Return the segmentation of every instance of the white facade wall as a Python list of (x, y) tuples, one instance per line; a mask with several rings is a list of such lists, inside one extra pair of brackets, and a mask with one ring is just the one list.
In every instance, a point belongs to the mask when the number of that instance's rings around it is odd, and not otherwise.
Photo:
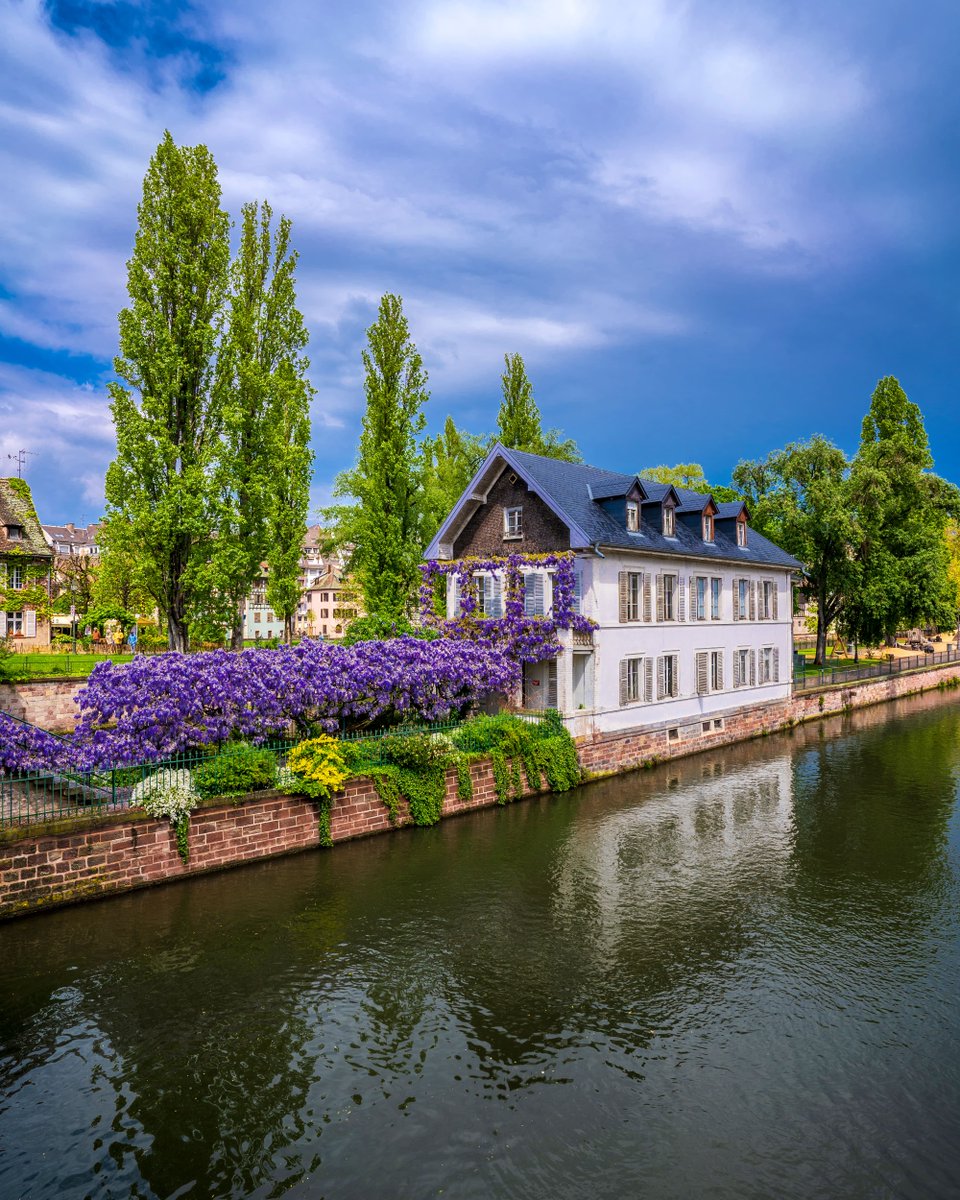
[[(606, 558), (586, 557), (577, 561), (583, 578), (582, 612), (598, 624), (595, 632), (593, 710), (571, 708), (572, 648), (561, 657), (566, 660), (559, 685), (559, 700), (566, 714), (592, 717), (590, 724), (598, 732), (618, 731), (644, 725), (676, 722), (678, 726), (720, 717), (724, 710), (790, 696), (792, 667), (792, 576), (788, 569), (702, 559), (608, 554)], [(651, 621), (633, 621), (621, 623), (619, 580), (621, 571), (641, 572), (651, 577)], [(755, 619), (734, 620), (734, 581), (743, 578), (760, 587), (767, 581), (776, 589), (776, 619), (760, 619), (758, 603)], [(653, 697), (621, 704), (621, 660), (638, 656), (653, 662)], [(711, 619), (708, 582), (705, 620), (691, 619), (690, 577), (720, 578), (720, 619)], [(682, 581), (682, 621), (678, 595), (674, 620), (657, 621), (655, 580), (658, 574), (677, 575)], [(718, 651), (722, 657), (723, 689), (698, 694), (697, 651)], [(665, 655), (677, 655), (677, 697), (657, 699), (658, 659)], [(753, 651), (757, 683), (734, 687), (734, 653), (739, 650)], [(779, 679), (760, 683), (762, 651), (775, 648)]]

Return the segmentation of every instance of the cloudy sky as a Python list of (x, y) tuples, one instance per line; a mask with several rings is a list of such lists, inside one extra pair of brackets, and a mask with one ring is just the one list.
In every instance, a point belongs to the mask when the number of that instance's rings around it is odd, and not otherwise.
[(399, 292), (430, 377), (429, 425), (438, 427), (448, 413), (477, 433), (495, 428), (504, 351), (523, 353), (545, 421), (577, 439), (587, 461), (622, 471), (692, 459), (723, 483), (736, 462), (820, 431), (852, 451), (876, 379), (894, 373), (923, 411), (939, 472), (960, 481), (957, 411), (959, 8), (953, 1), (917, 7), (898, 0), (793, 3), (690, 0), (408, 0), (403, 3), (212, 0), (193, 5), (83, 0), (0, 0), (0, 455), (29, 450), (26, 471), (45, 521), (95, 519), (114, 439), (106, 399), (143, 172), (166, 127), (179, 143), (207, 143), (217, 160), (227, 210), (264, 197), (292, 219), (299, 254), (298, 293), (311, 335), (317, 504), (327, 499), (334, 473), (353, 462), (363, 404), (360, 349), (382, 292)]

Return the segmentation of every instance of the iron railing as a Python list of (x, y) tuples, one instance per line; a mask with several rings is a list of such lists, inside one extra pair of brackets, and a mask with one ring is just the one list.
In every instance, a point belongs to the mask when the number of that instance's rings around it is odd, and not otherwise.
[[(82, 772), (73, 771), (68, 768), (0, 776), (0, 830), (123, 811), (129, 807), (132, 792), (138, 783), (162, 770), (192, 770), (215, 759), (225, 747), (184, 751), (161, 761)], [(341, 734), (340, 741), (363, 746), (363, 761), (372, 766), (384, 765), (382, 742), (385, 737), (440, 733), (450, 735), (464, 725), (463, 720), (423, 725), (398, 726), (371, 732), (362, 730)], [(263, 743), (263, 747), (276, 753), (278, 766), (285, 765), (289, 751), (303, 739), (276, 738)], [(463, 750), (483, 749), (482, 745), (471, 746), (468, 732)], [(540, 719), (524, 714), (525, 720)]]
[(960, 646), (949, 646), (945, 651), (913, 655), (900, 658), (892, 658), (882, 663), (850, 668), (808, 670), (801, 676), (794, 676), (793, 687), (795, 692), (809, 691), (832, 685), (879, 678), (916, 671), (928, 667), (960, 662)]

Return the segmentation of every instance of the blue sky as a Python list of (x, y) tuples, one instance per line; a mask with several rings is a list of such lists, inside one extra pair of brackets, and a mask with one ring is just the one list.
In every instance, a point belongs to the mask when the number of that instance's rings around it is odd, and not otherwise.
[(247, 199), (266, 199), (291, 218), (300, 259), (298, 294), (311, 336), (316, 505), (328, 499), (332, 477), (354, 459), (363, 403), (360, 349), (382, 292), (399, 292), (430, 377), (429, 423), (438, 429), (447, 414), (477, 433), (495, 428), (504, 352), (523, 353), (545, 421), (576, 439), (588, 461), (619, 470), (698, 460), (714, 482), (727, 482), (734, 463), (820, 431), (852, 452), (876, 379), (894, 373), (923, 412), (939, 472), (960, 482), (957, 428), (959, 91), (955, 63), (960, 7), (935, 1), (919, 11), (903, 2), (774, 3), (409, 0), (405, 3), (209, 0), (197, 5), (5, 0), (0, 18), (0, 455), (31, 450), (25, 470), (44, 520), (97, 518), (114, 441), (106, 397), (143, 172), (166, 127), (180, 143), (205, 142), (218, 160), (225, 205), (235, 217)]

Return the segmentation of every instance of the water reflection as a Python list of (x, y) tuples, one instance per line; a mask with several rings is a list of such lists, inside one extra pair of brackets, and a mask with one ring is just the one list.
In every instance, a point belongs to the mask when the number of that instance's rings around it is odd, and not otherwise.
[(396, 1196), (680, 1196), (945, 1195), (956, 1164), (952, 1132), (960, 1107), (955, 994), (958, 981), (958, 708), (922, 702), (893, 723), (870, 714), (502, 810), (471, 815), (433, 829), (302, 856), (0, 928), (0, 1195), (50, 1196)]

